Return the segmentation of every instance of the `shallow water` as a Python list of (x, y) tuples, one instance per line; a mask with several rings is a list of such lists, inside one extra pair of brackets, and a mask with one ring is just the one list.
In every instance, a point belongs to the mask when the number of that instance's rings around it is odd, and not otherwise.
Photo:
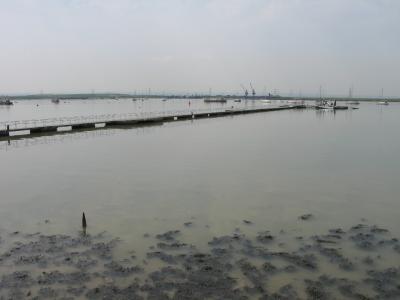
[[(76, 234), (80, 229), (81, 212), (85, 210), (88, 221), (88, 232), (95, 234), (106, 230), (109, 235), (123, 239), (115, 250), (116, 257), (124, 257), (133, 249), (140, 260), (145, 258), (150, 245), (156, 245), (153, 235), (174, 229), (181, 230), (180, 240), (194, 245), (201, 250), (207, 249), (207, 242), (214, 237), (233, 233), (236, 227), (247, 236), (255, 237), (259, 231), (270, 230), (275, 236), (283, 229), (289, 237), (281, 237), (286, 250), (297, 247), (292, 237), (326, 233), (331, 228), (348, 228), (363, 221), (389, 229), (393, 236), (400, 237), (399, 203), (400, 187), (400, 141), (398, 133), (400, 126), (400, 104), (381, 106), (371, 103), (362, 103), (359, 110), (328, 112), (317, 112), (313, 110), (271, 112), (229, 117), (176, 122), (147, 127), (108, 129), (20, 139), (0, 142), (0, 236), (8, 236), (10, 232), (54, 234)], [(188, 109), (189, 100), (159, 101), (130, 101), (98, 100), (93, 102), (87, 101), (70, 101), (56, 105), (49, 102), (19, 102), (13, 107), (0, 107), (0, 120), (10, 120), (126, 112)], [(302, 272), (271, 279), (272, 289), (304, 277)], [(201, 100), (190, 100), (190, 107), (195, 108), (207, 107)], [(302, 221), (297, 217), (307, 213), (314, 214), (312, 220)], [(399, 254), (394, 253), (389, 259), (394, 266), (398, 266)], [(250, 101), (246, 103), (228, 103), (236, 106), (255, 105)], [(182, 224), (189, 221), (194, 224), (187, 228)], [(254, 223), (250, 225), (243, 224), (244, 218)], [(328, 265), (323, 270), (333, 274)], [(143, 238), (144, 233), (151, 234), (150, 238)], [(350, 276), (360, 277), (361, 271)], [(348, 247), (349, 257), (352, 250)]]

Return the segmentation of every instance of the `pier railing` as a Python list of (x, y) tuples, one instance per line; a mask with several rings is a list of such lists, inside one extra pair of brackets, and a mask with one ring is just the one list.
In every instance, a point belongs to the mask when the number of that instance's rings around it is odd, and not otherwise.
[(87, 123), (96, 124), (100, 124), (115, 121), (130, 121), (152, 119), (160, 117), (178, 117), (191, 114), (195, 115), (207, 113), (214, 114), (220, 112), (225, 112), (231, 110), (237, 110), (244, 111), (249, 110), (253, 111), (259, 109), (263, 109), (266, 107), (257, 107), (254, 106), (246, 108), (234, 108), (230, 109), (224, 108), (210, 109), (178, 110), (169, 110), (158, 112), (146, 112), (128, 113), (92, 115), (66, 117), (52, 118), (34, 119), (24, 120), (0, 121), (0, 130), (7, 130), (11, 131), (18, 130), (28, 130), (38, 128), (54, 126), (61, 127), (65, 127)]

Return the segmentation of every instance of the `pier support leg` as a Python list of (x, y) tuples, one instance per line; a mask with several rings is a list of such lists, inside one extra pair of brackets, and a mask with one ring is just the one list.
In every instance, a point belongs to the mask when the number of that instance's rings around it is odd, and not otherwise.
[(4, 137), (9, 136), (9, 131), (7, 130), (3, 130), (1, 131), (0, 132), (0, 137)]
[(6, 130), (0, 130), (0, 137), (5, 136), (9, 136), (10, 134), (9, 135), (10, 131), (9, 133), (10, 127), (8, 123), (6, 126)]

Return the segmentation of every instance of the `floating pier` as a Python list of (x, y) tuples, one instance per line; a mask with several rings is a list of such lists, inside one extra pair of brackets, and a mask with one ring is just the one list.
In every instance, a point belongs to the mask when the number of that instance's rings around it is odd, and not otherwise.
[(27, 120), (0, 122), (0, 137), (7, 137), (11, 135), (21, 133), (28, 134), (56, 132), (63, 128), (69, 128), (72, 132), (73, 130), (92, 129), (97, 128), (101, 125), (108, 127), (113, 126), (125, 126), (138, 125), (152, 123), (159, 123), (201, 118), (206, 118), (219, 117), (232, 115), (256, 113), (273, 111), (286, 110), (305, 108), (305, 105), (283, 105), (277, 106), (243, 108), (221, 109), (208, 110), (206, 109), (194, 110), (172, 111), (137, 113), (117, 114), (100, 115), (76, 117), (58, 118)]

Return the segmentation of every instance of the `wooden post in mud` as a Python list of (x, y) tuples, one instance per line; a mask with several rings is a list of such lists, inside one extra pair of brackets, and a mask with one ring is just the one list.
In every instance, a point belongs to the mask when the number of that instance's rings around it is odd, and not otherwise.
[(82, 218), (82, 226), (84, 230), (86, 230), (87, 224), (85, 214), (83, 211)]

